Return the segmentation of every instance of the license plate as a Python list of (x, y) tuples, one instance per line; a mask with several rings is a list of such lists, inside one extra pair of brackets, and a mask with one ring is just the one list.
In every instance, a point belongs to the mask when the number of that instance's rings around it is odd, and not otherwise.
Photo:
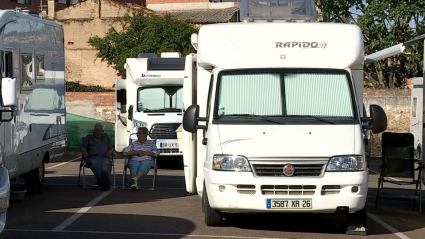
[(267, 199), (267, 209), (311, 209), (312, 207), (312, 200), (310, 199)]
[(160, 143), (160, 148), (177, 148), (179, 147), (178, 143)]

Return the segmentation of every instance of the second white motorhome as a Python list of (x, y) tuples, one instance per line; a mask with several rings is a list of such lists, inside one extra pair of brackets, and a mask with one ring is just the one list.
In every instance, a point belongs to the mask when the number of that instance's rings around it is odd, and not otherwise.
[[(126, 80), (116, 80), (115, 89), (116, 87), (117, 113), (115, 128), (115, 150), (120, 151), (128, 145), (130, 133), (135, 133), (135, 127), (147, 127), (149, 131), (149, 138), (157, 138), (157, 148), (159, 149), (161, 156), (167, 156), (182, 155), (179, 149), (176, 130), (182, 122), (183, 84), (185, 58), (180, 56), (180, 53), (174, 52), (164, 52), (159, 59), (154, 53), (149, 53), (139, 54), (139, 58), (128, 58), (125, 65), (126, 73)], [(131, 136), (136, 140), (136, 135)]]
[(201, 196), (206, 226), (219, 226), (228, 213), (278, 212), (283, 213), (346, 213), (348, 223), (347, 233), (366, 233), (366, 202), (368, 191), (368, 166), (365, 157), (365, 149), (362, 123), (368, 121), (373, 134), (386, 130), (387, 122), (385, 111), (378, 105), (370, 105), (370, 117), (363, 117), (363, 79), (364, 49), (362, 31), (357, 25), (307, 22), (314, 21), (315, 9), (313, 1), (298, 1), (291, 4), (263, 5), (269, 1), (241, 1), (241, 15), (245, 22), (206, 25), (201, 27), (198, 34), (192, 36), (192, 43), (198, 53), (186, 56), (186, 68), (184, 88), (183, 149), (186, 190)]

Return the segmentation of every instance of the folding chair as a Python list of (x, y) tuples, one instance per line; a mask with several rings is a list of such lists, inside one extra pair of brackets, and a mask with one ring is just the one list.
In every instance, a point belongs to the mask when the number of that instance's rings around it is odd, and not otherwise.
[[(88, 168), (88, 169), (90, 168), (86, 160), (82, 157), (81, 156), (79, 168), (79, 173), (77, 185), (79, 186), (83, 186), (83, 188), (92, 188), (90, 187), (86, 187), (85, 178), (85, 169)], [(113, 184), (112, 188), (116, 188), (116, 184), (115, 169), (114, 159), (116, 155), (116, 154), (114, 151), (111, 156), (112, 170), (113, 170), (112, 174), (113, 178)], [(80, 183), (81, 172), (83, 173), (82, 178), (83, 184)], [(83, 138), (82, 139), (83, 141)]]
[[(128, 189), (128, 182), (127, 175), (128, 163), (131, 158), (132, 157), (128, 155), (124, 155), (124, 167), (123, 172), (122, 189)], [(159, 155), (159, 151), (157, 155), (153, 157), (154, 159), (154, 166), (153, 166), (149, 169), (153, 169), (153, 174), (152, 187), (147, 188), (138, 186), (139, 189), (153, 190), (155, 189), (157, 172), (157, 159)], [(129, 137), (129, 145), (134, 141), (138, 139), (131, 140), (133, 139), (130, 138), (134, 135), (136, 135), (136, 133), (132, 133)], [(157, 140), (155, 136), (155, 138), (151, 140), (155, 141), (154, 142), (156, 145)], [(147, 177), (147, 175), (144, 176)]]
[[(423, 168), (422, 162), (418, 162), (418, 167), (415, 168), (414, 151), (414, 136), (410, 133), (398, 133), (384, 132), (382, 135), (382, 163), (380, 167), (380, 176), (378, 180), (378, 188), (375, 206), (377, 208), (379, 198), (381, 201), (381, 208), (383, 211), (383, 198), (403, 200), (414, 200), (413, 209), (414, 211), (416, 206), (416, 201), (419, 201), (419, 210), (421, 213), (422, 196), (421, 191), (422, 187), (422, 178), (421, 176)], [(413, 195), (404, 194), (400, 195), (384, 195), (384, 182), (400, 185), (413, 185), (417, 186)], [(415, 171), (419, 171), (416, 179), (415, 175)], [(402, 178), (406, 180), (400, 180), (397, 178)], [(407, 189), (399, 189), (403, 191)]]
[[(88, 169), (90, 168), (86, 160), (82, 157), (81, 157), (79, 169), (78, 184), (78, 186), (83, 186), (83, 188), (92, 188), (90, 187), (86, 187), (85, 178), (85, 169), (88, 168)], [(116, 155), (115, 153), (112, 153), (111, 159), (112, 167), (113, 173), (112, 171), (113, 183), (113, 188), (116, 188), (116, 181), (115, 172), (114, 159)], [(82, 178), (83, 184), (80, 183), (81, 172), (83, 172)]]

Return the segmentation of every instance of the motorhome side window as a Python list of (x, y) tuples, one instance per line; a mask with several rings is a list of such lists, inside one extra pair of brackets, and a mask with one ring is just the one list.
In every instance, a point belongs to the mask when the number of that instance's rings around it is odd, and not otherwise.
[(12, 52), (2, 51), (0, 51), (0, 68), (1, 66), (0, 73), (0, 78), (9, 77), (9, 78), (13, 78), (13, 63)]
[(13, 73), (13, 52), (7, 51), (5, 51), (4, 58), (5, 62), (4, 67), (5, 73), (5, 77), (14, 78)]
[(44, 56), (42, 55), (36, 55), (36, 81), (43, 80), (45, 79), (45, 73), (44, 60)]
[(207, 112), (206, 116), (208, 117), (210, 113), (211, 105), (212, 90), (213, 86), (214, 79), (214, 75), (211, 75), (209, 87), (209, 89), (207, 103)]
[(32, 54), (25, 53), (21, 53), (21, 89), (25, 91), (26, 90), (31, 90), (33, 89), (34, 79), (34, 74), (33, 59)]
[(416, 118), (417, 116), (417, 103), (418, 99), (417, 97), (413, 97), (412, 102), (412, 118)]
[[(335, 70), (319, 70), (315, 71), (293, 70), (270, 70), (252, 71), (247, 70), (227, 71), (222, 72), (219, 74), (217, 96), (218, 100), (215, 109), (215, 119), (224, 122), (228, 121), (249, 122), (256, 122), (269, 124), (274, 122), (258, 116), (267, 116), (268, 119), (275, 117), (277, 121), (295, 122), (311, 122), (317, 124), (335, 123), (353, 123), (355, 118), (359, 116), (355, 112), (352, 86), (349, 82), (349, 76), (345, 71)], [(331, 120), (323, 120), (325, 118)]]
[(4, 55), (4, 51), (1, 51), (0, 49), (0, 80), (5, 77), (6, 77), (5, 74), (5, 66)]

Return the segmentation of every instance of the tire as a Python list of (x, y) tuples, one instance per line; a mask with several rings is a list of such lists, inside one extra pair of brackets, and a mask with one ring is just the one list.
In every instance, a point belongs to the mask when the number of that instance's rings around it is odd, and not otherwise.
[(42, 189), (44, 182), (45, 170), (45, 166), (44, 161), (39, 168), (35, 169), (27, 174), (25, 177), (25, 186), (28, 195), (37, 195), (42, 193)]
[(209, 204), (209, 202), (206, 190), (205, 184), (204, 183), (203, 194), (203, 203), (204, 207), (205, 225), (208, 226), (220, 226), (222, 223), (222, 218), (219, 212), (219, 211), (216, 210), (211, 208)]
[(353, 235), (362, 235), (366, 236), (367, 234), (367, 213), (366, 204), (365, 207), (360, 211), (350, 214), (347, 215), (347, 230), (346, 234)]

